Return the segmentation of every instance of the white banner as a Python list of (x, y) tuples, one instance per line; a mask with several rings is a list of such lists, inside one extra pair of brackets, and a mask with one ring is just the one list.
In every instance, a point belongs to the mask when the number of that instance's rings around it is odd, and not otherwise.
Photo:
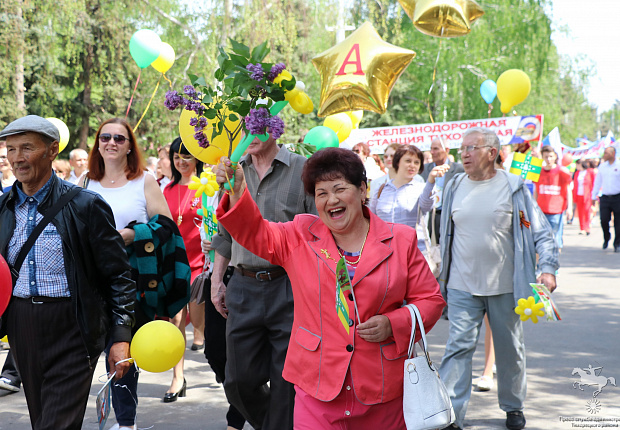
[(372, 153), (381, 154), (389, 144), (394, 143), (415, 145), (423, 151), (429, 150), (432, 140), (437, 137), (444, 138), (449, 148), (457, 148), (461, 146), (463, 132), (473, 127), (479, 127), (488, 128), (496, 132), (502, 145), (522, 143), (526, 141), (532, 142), (532, 146), (538, 146), (543, 134), (543, 114), (533, 116), (517, 116), (497, 118), (467, 120), (448, 122), (386, 127), (358, 129), (354, 129), (346, 140), (342, 142), (341, 147), (350, 148), (362, 141), (369, 145)]

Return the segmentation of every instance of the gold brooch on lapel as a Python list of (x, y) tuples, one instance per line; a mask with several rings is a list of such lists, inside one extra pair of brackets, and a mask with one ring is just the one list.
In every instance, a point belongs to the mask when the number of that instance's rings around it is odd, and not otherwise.
[(325, 249), (321, 249), (320, 252), (324, 255), (326, 259), (333, 259), (331, 260), (336, 261), (335, 259), (331, 257), (330, 253)]

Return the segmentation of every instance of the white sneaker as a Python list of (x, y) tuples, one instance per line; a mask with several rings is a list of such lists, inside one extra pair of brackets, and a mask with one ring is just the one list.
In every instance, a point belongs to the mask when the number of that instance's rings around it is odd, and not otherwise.
[(493, 387), (493, 377), (483, 376), (481, 377), (480, 377), (476, 385), (478, 391), (490, 391)]
[(122, 426), (122, 427), (117, 423), (108, 430), (137, 430), (137, 426), (135, 423), (134, 425), (130, 427), (126, 426)]
[(6, 377), (1, 377), (0, 380), (0, 389), (3, 389), (12, 392), (17, 392), (20, 390), (20, 386), (17, 383)]

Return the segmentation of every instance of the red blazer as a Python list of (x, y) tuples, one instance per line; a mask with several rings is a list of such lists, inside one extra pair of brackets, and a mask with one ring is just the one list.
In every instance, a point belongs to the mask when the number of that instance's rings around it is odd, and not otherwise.
[(292, 222), (274, 223), (264, 220), (247, 190), (230, 211), (228, 195), (223, 199), (217, 211), (218, 220), (240, 244), (257, 255), (273, 263), (284, 267), (291, 281), (295, 302), (294, 320), (283, 375), (286, 380), (298, 386), (311, 396), (323, 401), (333, 400), (341, 391), (349, 367), (356, 396), (364, 404), (384, 403), (401, 396), (403, 391), (403, 367), (411, 331), (411, 317), (408, 309), (402, 307), (404, 302), (417, 304), (428, 332), (439, 318), (445, 303), (439, 291), (438, 285), (417, 245), (415, 230), (405, 225), (386, 223), (365, 208), (364, 213), (370, 220), (370, 227), (363, 255), (352, 282), (358, 307), (360, 320), (364, 322), (374, 315), (386, 315), (391, 323), (393, 336), (380, 343), (367, 342), (356, 334), (357, 319), (353, 302), (347, 296), (351, 317), (356, 322), (348, 334), (338, 318), (336, 310), (336, 267), (339, 256), (337, 247), (330, 231), (317, 216), (306, 214), (297, 215)]
[[(587, 200), (591, 200), (591, 194), (595, 178), (595, 174), (593, 169), (585, 169), (586, 175), (584, 179), (584, 196)], [(575, 202), (578, 195), (578, 181), (577, 177), (580, 172), (575, 170), (573, 178), (573, 198)]]

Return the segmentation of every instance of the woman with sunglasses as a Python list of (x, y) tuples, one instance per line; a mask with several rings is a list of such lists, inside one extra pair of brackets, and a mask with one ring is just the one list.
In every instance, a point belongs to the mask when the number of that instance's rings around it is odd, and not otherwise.
[[(128, 122), (121, 118), (112, 118), (102, 123), (95, 136), (95, 143), (89, 155), (88, 173), (80, 185), (101, 195), (111, 207), (114, 217), (117, 229), (123, 238), (126, 246), (131, 245), (135, 238), (134, 229), (126, 227), (132, 222), (147, 223), (154, 215), (162, 215), (172, 219), (170, 210), (155, 178), (146, 172), (146, 166), (143, 154), (137, 145), (135, 136)], [(118, 425), (112, 429), (136, 429), (135, 420), (137, 405), (137, 394), (138, 372), (134, 366), (125, 376), (111, 385), (113, 405)], [(139, 306), (135, 306), (136, 322), (134, 332), (149, 320)]]
[[(203, 163), (192, 156), (182, 143), (181, 139), (177, 137), (172, 143), (169, 149), (169, 157), (172, 180), (164, 189), (164, 196), (173, 215), (173, 219), (177, 224), (185, 245), (191, 271), (192, 282), (201, 273), (205, 262), (205, 257), (202, 251), (199, 227), (202, 219), (196, 213), (201, 207), (201, 197), (195, 197), (195, 192), (187, 187), (193, 175), (199, 176), (203, 170)], [(205, 313), (202, 288), (192, 283), (192, 288), (189, 306), (189, 316), (194, 330), (194, 339), (191, 349), (197, 351), (204, 348), (204, 335)], [(163, 401), (167, 403), (176, 401), (178, 397), (184, 397), (186, 393), (186, 382), (184, 376), (184, 356), (173, 369), (173, 379), (170, 387), (163, 397)], [(187, 307), (184, 307), (171, 321), (179, 328), (185, 338)]]

